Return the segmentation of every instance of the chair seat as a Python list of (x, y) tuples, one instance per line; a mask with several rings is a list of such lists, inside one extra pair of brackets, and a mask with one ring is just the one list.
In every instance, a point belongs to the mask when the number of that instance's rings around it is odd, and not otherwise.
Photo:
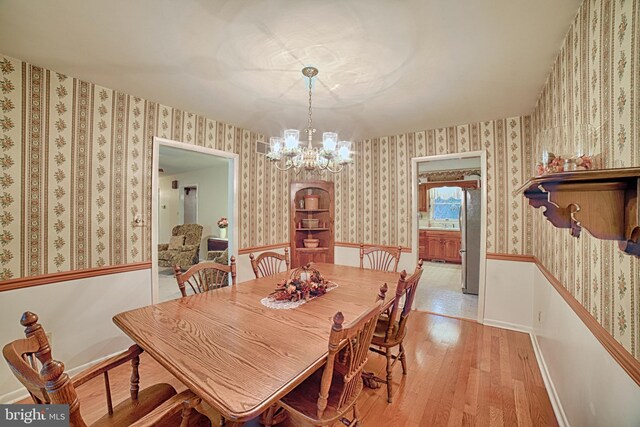
[[(328, 398), (327, 406), (323, 414), (322, 419), (318, 419), (317, 414), (317, 404), (320, 388), (322, 376), (324, 369), (319, 369), (302, 383), (280, 400), (281, 404), (288, 410), (298, 412), (306, 418), (315, 422), (322, 423), (329, 423), (334, 421), (343, 416), (343, 413), (338, 413), (337, 410), (341, 391), (344, 385), (342, 375), (334, 371)], [(361, 376), (359, 376), (355, 386), (358, 391), (353, 395), (358, 396), (363, 387)], [(352, 401), (346, 403), (341, 407), (348, 408), (352, 405)]]
[(104, 427), (127, 426), (142, 418), (173, 396), (177, 394), (175, 389), (171, 385), (164, 383), (159, 383), (142, 390), (139, 393), (137, 402), (133, 402), (131, 399), (127, 399), (114, 407), (113, 415), (107, 414), (91, 425), (93, 427), (97, 426)]
[(373, 336), (372, 341), (372, 345), (379, 346), (394, 346), (401, 341), (403, 337), (395, 337), (399, 327), (399, 322), (395, 320), (392, 331), (392, 336), (396, 339), (386, 342), (385, 341), (386, 334), (389, 326), (389, 318), (381, 316), (378, 320)]

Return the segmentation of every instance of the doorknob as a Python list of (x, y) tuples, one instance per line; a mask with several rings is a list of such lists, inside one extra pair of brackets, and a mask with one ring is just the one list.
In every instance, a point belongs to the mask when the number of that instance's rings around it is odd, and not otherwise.
[(459, 251), (459, 255), (460, 254), (466, 253), (466, 250), (464, 249), (460, 249)]

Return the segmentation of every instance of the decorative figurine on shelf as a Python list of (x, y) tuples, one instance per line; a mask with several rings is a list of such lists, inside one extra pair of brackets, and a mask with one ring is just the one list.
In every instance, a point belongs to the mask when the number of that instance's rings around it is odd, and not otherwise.
[(221, 217), (217, 222), (217, 226), (219, 227), (220, 231), (220, 237), (222, 238), (226, 238), (227, 234), (227, 228), (229, 224), (228, 219), (225, 217)]
[(565, 158), (561, 156), (556, 156), (552, 153), (544, 152), (542, 156), (542, 161), (536, 165), (536, 175), (540, 176), (545, 174), (581, 170), (589, 170), (593, 169), (593, 160), (591, 156), (585, 155), (568, 158)]

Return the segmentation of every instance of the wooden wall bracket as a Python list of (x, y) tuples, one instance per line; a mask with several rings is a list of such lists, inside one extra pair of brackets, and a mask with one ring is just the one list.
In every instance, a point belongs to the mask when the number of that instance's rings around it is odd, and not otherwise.
[(568, 228), (572, 236), (579, 237), (583, 228), (596, 238), (606, 240), (615, 240), (619, 242), (619, 247), (623, 252), (640, 257), (640, 168), (626, 168), (588, 171), (565, 172), (545, 175), (529, 179), (515, 194), (524, 193), (530, 205), (536, 208), (544, 207), (543, 215), (557, 228)]

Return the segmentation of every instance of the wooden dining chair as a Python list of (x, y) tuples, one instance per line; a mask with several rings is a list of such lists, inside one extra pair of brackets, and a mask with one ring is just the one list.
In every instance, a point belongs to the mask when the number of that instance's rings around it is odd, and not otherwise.
[[(392, 404), (392, 370), (398, 360), (402, 363), (403, 376), (407, 374), (406, 357), (403, 341), (407, 331), (407, 322), (411, 312), (416, 290), (422, 274), (422, 260), (420, 259), (413, 275), (408, 278), (405, 270), (401, 274), (396, 289), (395, 298), (389, 310), (380, 316), (373, 336), (370, 350), (386, 357), (386, 380), (376, 377), (376, 381), (386, 383), (387, 387), (388, 402)], [(384, 299), (387, 288), (381, 288), (379, 298)], [(398, 346), (398, 353), (393, 356), (391, 349)], [(399, 319), (396, 320), (399, 312)]]
[[(363, 244), (360, 244), (360, 268), (366, 268), (381, 271), (388, 271), (397, 272), (397, 269), (401, 255), (402, 247), (400, 246), (396, 249), (372, 246), (367, 247)], [(365, 256), (367, 266), (365, 267)]]
[(200, 293), (223, 287), (228, 286), (230, 275), (232, 285), (236, 285), (236, 264), (235, 257), (231, 256), (229, 265), (222, 264), (210, 261), (201, 262), (192, 266), (187, 271), (182, 272), (179, 266), (174, 266), (174, 271), (178, 286), (183, 297), (187, 297), (187, 284), (195, 294)]
[[(344, 317), (341, 312), (335, 313), (329, 338), (328, 355), (324, 368), (317, 371), (281, 399), (279, 403), (294, 419), (294, 426), (304, 423), (321, 426), (330, 425), (339, 420), (350, 427), (360, 423), (360, 416), (357, 406), (357, 400), (363, 388), (362, 371), (367, 361), (368, 351), (383, 301), (378, 300), (371, 308), (347, 326), (343, 326)], [(345, 414), (352, 409), (352, 420), (345, 420)], [(264, 420), (266, 426), (272, 426), (268, 413)], [(274, 411), (273, 407), (268, 411)]]
[[(134, 424), (141, 427), (146, 426), (176, 425), (185, 426), (203, 426), (210, 425), (209, 419), (193, 409), (201, 401), (192, 392), (188, 391), (177, 394), (175, 389), (167, 383), (154, 384), (140, 391), (139, 386), (140, 379), (138, 369), (142, 349), (135, 344), (124, 352), (95, 365), (71, 379), (64, 371), (64, 363), (52, 359), (52, 351), (45, 332), (38, 322), (38, 315), (26, 311), (22, 316), (20, 322), (25, 328), (26, 338), (14, 340), (3, 347), (3, 355), (17, 379), (25, 386), (35, 404), (69, 404), (69, 420), (71, 426), (87, 426), (80, 412), (80, 404), (76, 392), (76, 388), (96, 377), (103, 376), (105, 385), (107, 413), (92, 425), (107, 426), (128, 426)], [(108, 373), (112, 369), (129, 361), (131, 362), (132, 372), (130, 382), (130, 398), (113, 407)]]
[(284, 255), (274, 252), (265, 252), (255, 257), (252, 252), (249, 256), (252, 268), (257, 279), (258, 278), (271, 276), (281, 271), (284, 263), (284, 271), (289, 270), (290, 264), (288, 248), (284, 248)]

